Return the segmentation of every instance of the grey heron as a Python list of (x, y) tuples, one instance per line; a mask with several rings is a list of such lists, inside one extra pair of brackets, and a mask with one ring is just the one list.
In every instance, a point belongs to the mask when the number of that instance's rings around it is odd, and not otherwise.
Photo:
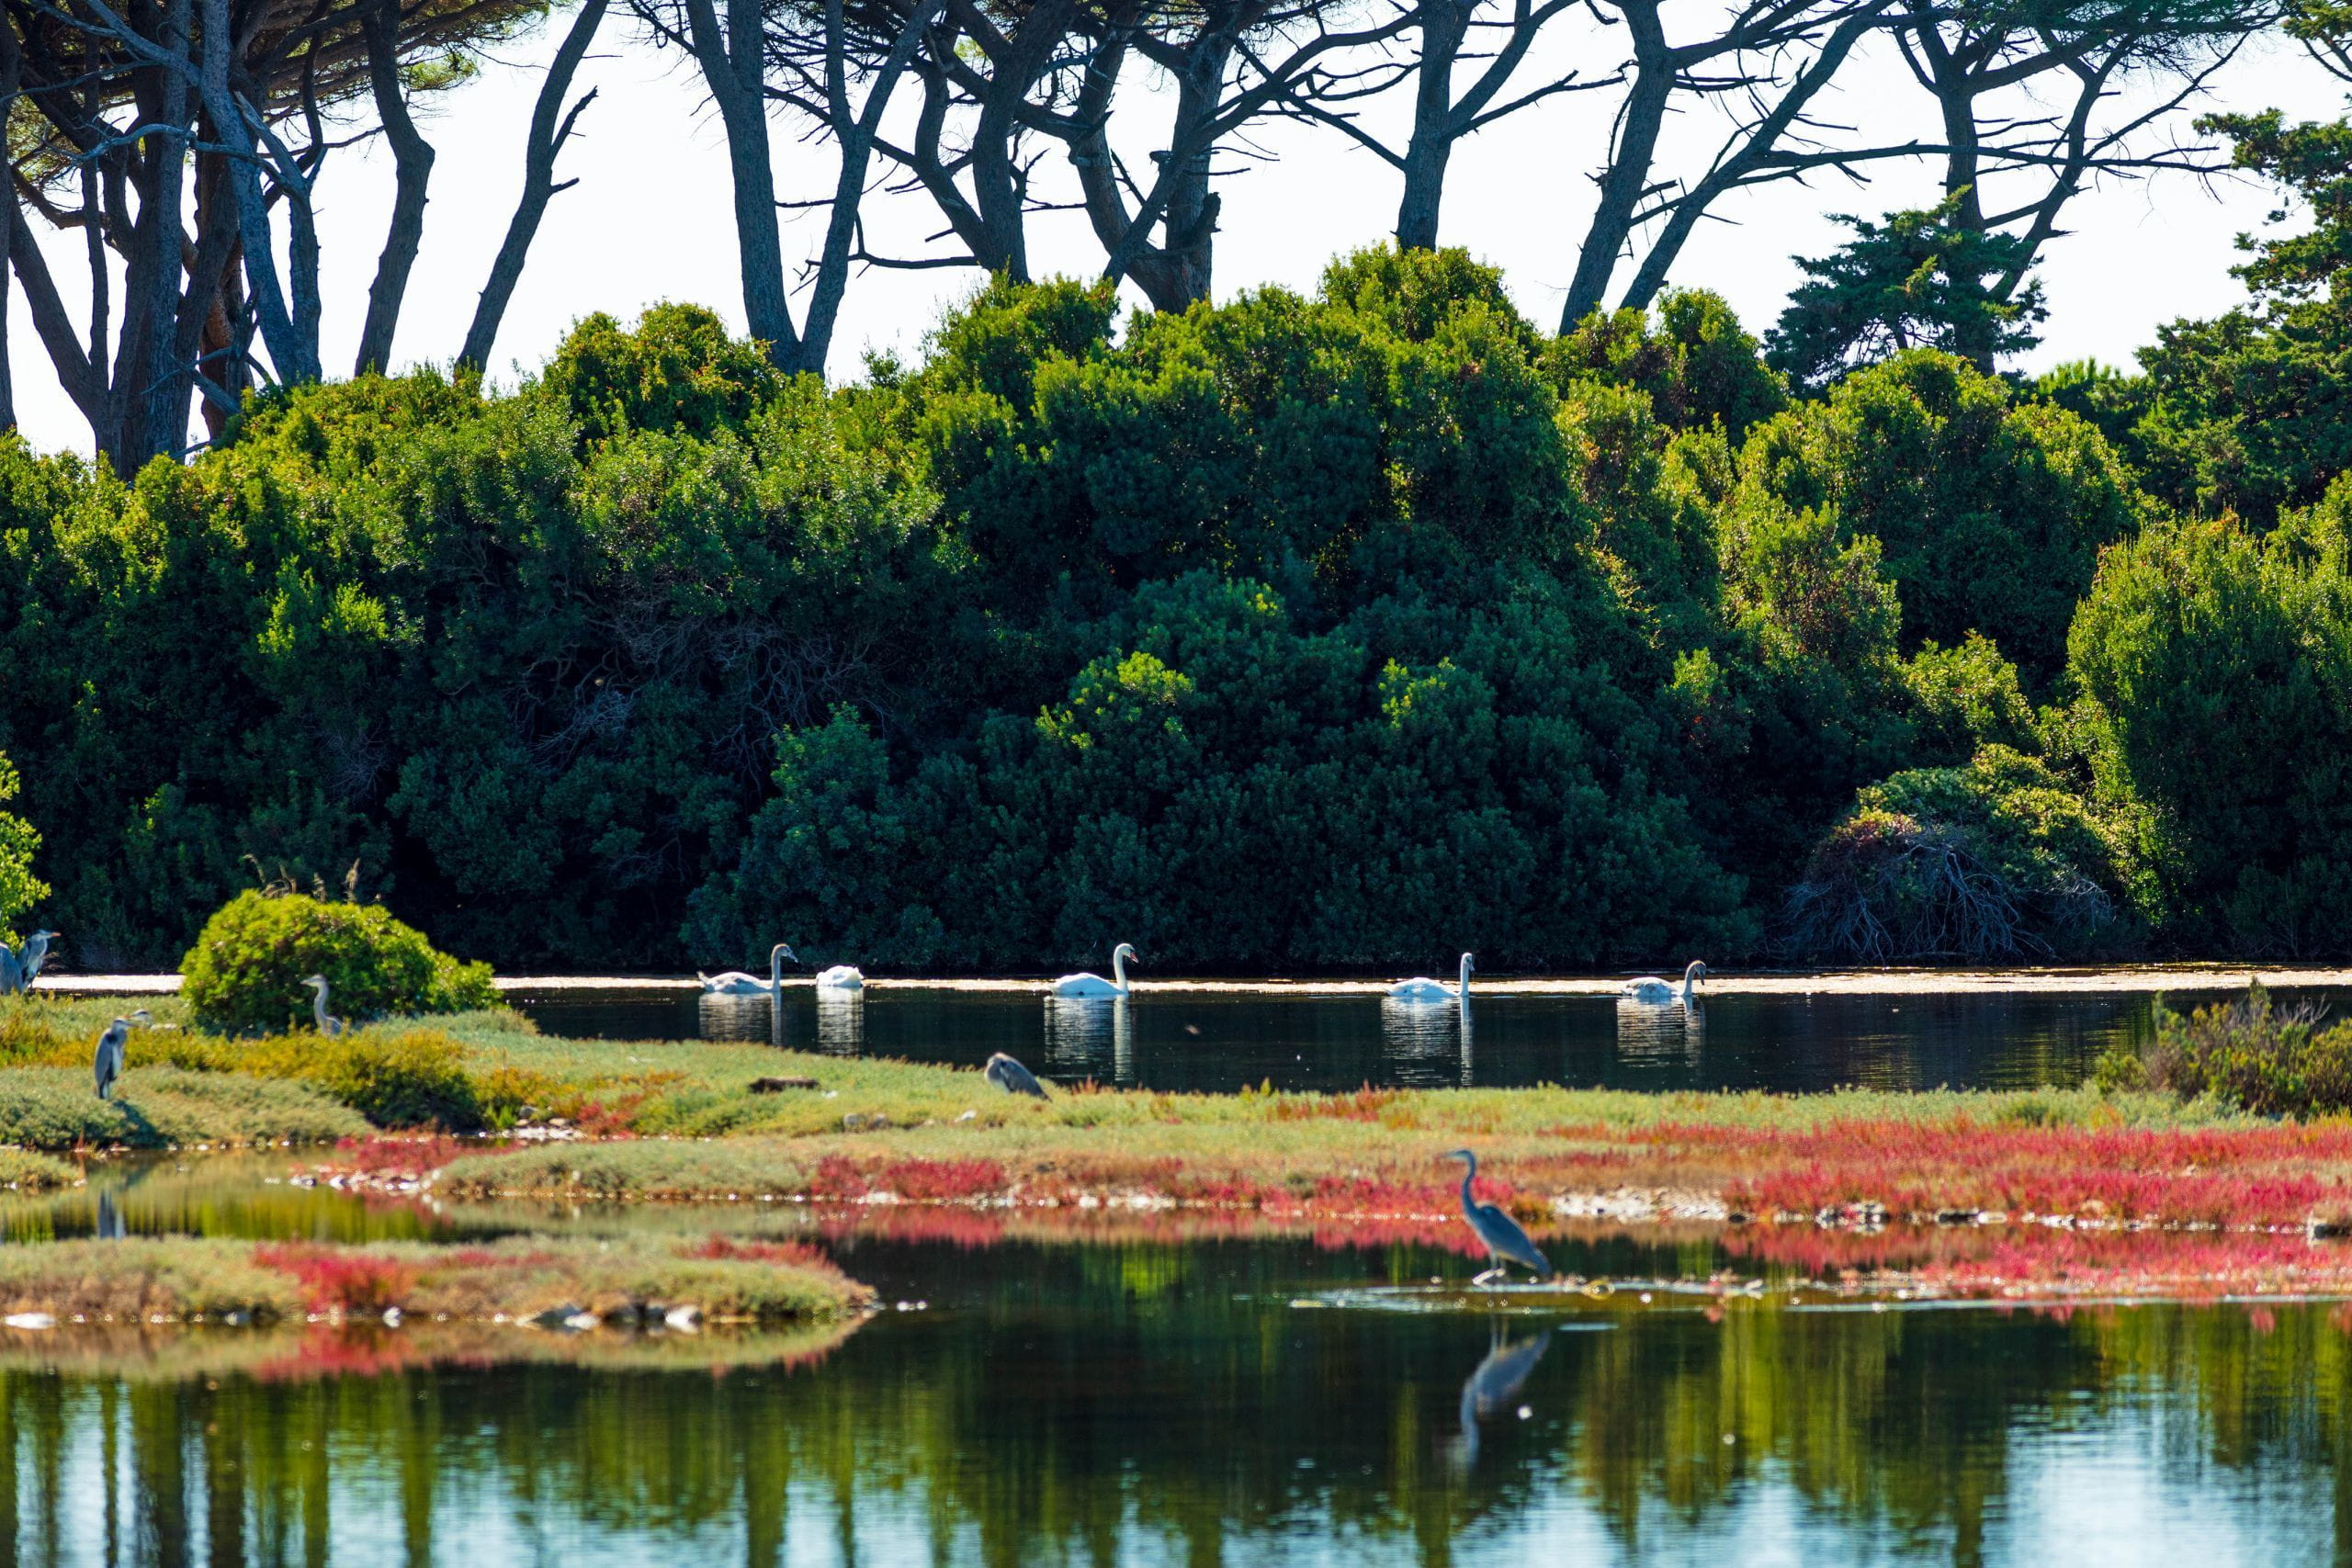
[(989, 1059), (984, 1069), (984, 1077), (1008, 1093), (1030, 1096), (1043, 1100), (1049, 1098), (1044, 1086), (1024, 1066), (1007, 1054), (998, 1052)]
[(787, 944), (779, 942), (772, 949), (770, 976), (764, 981), (753, 975), (740, 970), (729, 971), (714, 976), (697, 975), (705, 992), (722, 995), (781, 995), (781, 967), (787, 959), (797, 964), (799, 961)]
[(126, 1043), (132, 1022), (128, 1018), (116, 1017), (98, 1038), (94, 1059), (94, 1074), (96, 1094), (102, 1100), (110, 1100), (112, 1086), (124, 1070)]
[(1466, 1168), (1459, 1192), (1464, 1217), (1488, 1252), (1494, 1266), (1474, 1277), (1472, 1284), (1483, 1286), (1506, 1274), (1510, 1261), (1532, 1269), (1538, 1279), (1549, 1278), (1554, 1271), (1545, 1256), (1536, 1248), (1525, 1230), (1496, 1205), (1476, 1201), (1472, 1191), (1478, 1166), (1475, 1152), (1465, 1148), (1451, 1152), (1442, 1157), (1465, 1161)]
[(59, 933), (53, 931), (42, 930), (31, 933), (17, 958), (22, 970), (23, 989), (29, 990), (49, 956), (51, 939)]
[(302, 982), (313, 990), (313, 1010), (316, 1026), (320, 1035), (331, 1038), (342, 1035), (348, 1026), (345, 1021), (333, 1016), (327, 1010), (329, 983), (323, 976), (315, 974)]
[(26, 987), (21, 965), (14, 951), (4, 944), (0, 944), (0, 995), (20, 994)]

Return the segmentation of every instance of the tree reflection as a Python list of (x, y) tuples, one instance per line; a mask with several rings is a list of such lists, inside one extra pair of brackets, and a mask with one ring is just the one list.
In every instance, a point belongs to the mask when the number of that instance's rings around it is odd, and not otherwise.
[[(999, 1247), (981, 1257), (941, 1246), (865, 1241), (843, 1260), (893, 1296), (932, 1295), (934, 1311), (888, 1314), (810, 1359), (730, 1360), (710, 1345), (682, 1344), (677, 1363), (568, 1365), (549, 1336), (539, 1361), (502, 1360), (492, 1342), (438, 1364), (341, 1374), (325, 1338), (265, 1367), (228, 1360), (232, 1336), (184, 1336), (185, 1355), (69, 1357), (64, 1343), (0, 1352), (0, 1430), (17, 1481), (0, 1493), (11, 1557), (140, 1562), (317, 1563), (394, 1549), (410, 1562), (462, 1562), (522, 1531), (540, 1556), (615, 1555), (1026, 1564), (1167, 1556), (1204, 1564), (1258, 1555), (1271, 1538), (1301, 1561), (1392, 1556), (1444, 1563), (1518, 1522), (1577, 1510), (1634, 1555), (1732, 1528), (1745, 1497), (1776, 1488), (1853, 1538), (1857, 1555), (1976, 1563), (2052, 1432), (2126, 1438), (2160, 1482), (2194, 1489), (2243, 1472), (2270, 1498), (2344, 1501), (2346, 1325), (2324, 1306), (2142, 1306), (2063, 1314), (1791, 1310), (1784, 1301), (1641, 1305), (1623, 1296), (1497, 1329), (1454, 1314), (1296, 1309), (1290, 1302), (1315, 1281), (1426, 1280), (1434, 1257), (1412, 1247), (1335, 1256), (1268, 1243)], [(2247, 1529), (2336, 1531), (2316, 1509), (2285, 1508)]]

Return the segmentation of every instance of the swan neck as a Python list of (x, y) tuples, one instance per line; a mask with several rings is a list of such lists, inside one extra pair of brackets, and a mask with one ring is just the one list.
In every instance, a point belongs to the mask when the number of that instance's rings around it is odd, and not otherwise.
[(1113, 960), (1114, 988), (1124, 995), (1128, 991), (1128, 984), (1125, 971), (1125, 955), (1124, 950), (1114, 950)]
[(1471, 954), (1465, 953), (1462, 958), (1459, 968), (1458, 989), (1461, 996), (1466, 998), (1470, 984), (1473, 965)]

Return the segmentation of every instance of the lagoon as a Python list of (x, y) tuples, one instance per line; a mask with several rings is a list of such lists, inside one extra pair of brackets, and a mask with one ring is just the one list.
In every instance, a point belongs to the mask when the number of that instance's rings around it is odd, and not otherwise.
[[(1609, 996), (1475, 991), (1467, 1018), (1453, 1005), (1400, 1005), (1361, 990), (1185, 988), (1143, 991), (1126, 1002), (1056, 1003), (1029, 989), (917, 987), (874, 988), (854, 1000), (788, 987), (782, 998), (710, 997), (675, 987), (521, 986), (505, 996), (549, 1033), (588, 1038), (763, 1040), (798, 1049), (978, 1066), (997, 1050), (1014, 1055), (1048, 1080), (1177, 1091), (1227, 1092), (1265, 1083), (1287, 1091), (1346, 1091), (1360, 1087), (1521, 1087), (1542, 1083), (1633, 1089), (2022, 1089), (2080, 1084), (2101, 1050), (2146, 1037), (2155, 997), (2127, 990), (1736, 992), (1709, 998), (1694, 1012), (1623, 1003)], [(2352, 988), (2311, 985), (2278, 992), (2282, 1001), (2309, 999), (2339, 1011), (2352, 1002)], [(2182, 1009), (2233, 994), (2221, 987), (2171, 992), (2166, 1004)]]

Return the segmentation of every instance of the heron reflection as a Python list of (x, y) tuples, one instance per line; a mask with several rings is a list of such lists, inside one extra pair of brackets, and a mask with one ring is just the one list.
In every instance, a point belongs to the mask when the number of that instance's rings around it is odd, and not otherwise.
[(1125, 997), (1106, 999), (1050, 997), (1046, 1001), (1044, 1055), (1049, 1077), (1065, 1083), (1090, 1080), (1132, 1088), (1136, 1080), (1132, 1010)]
[(1459, 1433), (1455, 1450), (1457, 1461), (1465, 1469), (1476, 1463), (1480, 1446), (1481, 1424), (1516, 1401), (1531, 1373), (1547, 1351), (1554, 1333), (1549, 1327), (1525, 1339), (1507, 1339), (1500, 1320), (1496, 1321), (1491, 1331), (1490, 1350), (1462, 1385), (1458, 1413)]
[(1419, 1088), (1442, 1087), (1457, 1082), (1464, 1088), (1472, 1085), (1472, 1032), (1470, 1004), (1465, 997), (1451, 1006), (1434, 1006), (1384, 996), (1380, 1006), (1383, 1050), (1391, 1081), (1403, 1086)]
[(96, 1196), (96, 1237), (104, 1240), (120, 1240), (128, 1236), (128, 1229), (113, 1190), (101, 1188)]
[(821, 988), (816, 991), (816, 1044), (820, 1053), (847, 1056), (859, 1055), (863, 1044), (865, 1015), (864, 988)]

